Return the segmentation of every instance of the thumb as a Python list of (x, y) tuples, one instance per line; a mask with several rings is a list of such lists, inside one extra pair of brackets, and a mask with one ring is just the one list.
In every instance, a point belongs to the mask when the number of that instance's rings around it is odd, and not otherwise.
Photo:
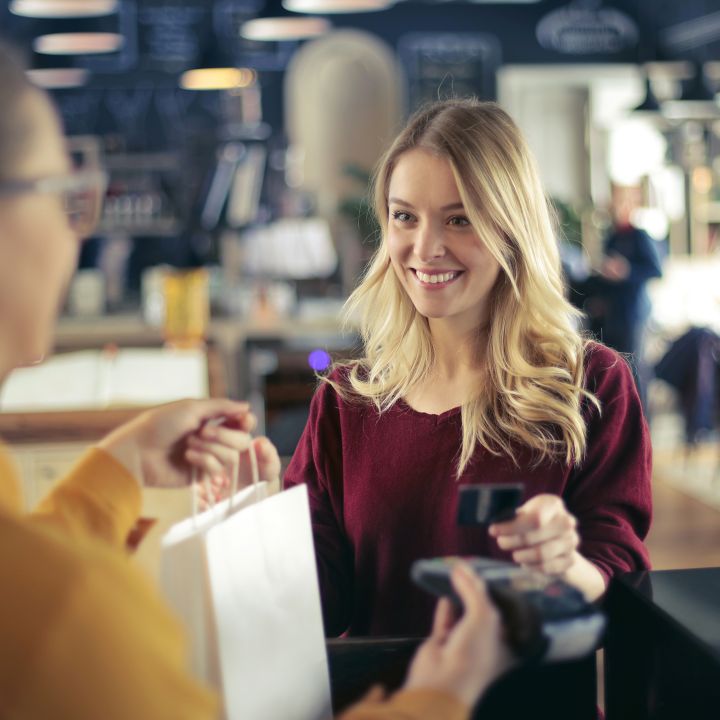
[(373, 685), (363, 698), (361, 702), (366, 703), (379, 703), (385, 700), (386, 694), (385, 688), (380, 685)]
[(259, 479), (269, 482), (279, 480), (281, 469), (281, 462), (276, 449), (272, 442), (267, 437), (261, 437), (253, 440), (253, 447), (256, 455), (258, 467)]

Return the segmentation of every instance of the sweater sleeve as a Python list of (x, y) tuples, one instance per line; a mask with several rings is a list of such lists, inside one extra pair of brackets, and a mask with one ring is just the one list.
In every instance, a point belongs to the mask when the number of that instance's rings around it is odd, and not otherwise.
[(352, 606), (353, 568), (353, 554), (343, 526), (342, 487), (343, 469), (341, 433), (337, 394), (330, 385), (322, 384), (311, 401), (309, 418), (299, 443), (284, 476), (284, 487), (287, 489), (302, 483), (307, 484), (326, 635), (339, 636), (349, 625)]
[(30, 517), (32, 521), (57, 528), (67, 535), (77, 538), (88, 537), (95, 540), (101, 540), (117, 547), (123, 547), (130, 531), (138, 519), (141, 508), (141, 491), (138, 483), (127, 470), (103, 450), (96, 448), (87, 451), (69, 472), (40, 503)]
[(598, 568), (606, 582), (617, 573), (649, 568), (649, 557), (644, 541), (650, 526), (652, 502), (651, 485), (651, 446), (648, 428), (631, 372), (626, 362), (616, 353), (601, 345), (590, 345), (587, 367), (587, 386), (600, 401), (600, 412), (588, 402), (587, 443), (586, 456), (571, 478), (565, 496), (568, 509), (576, 516), (581, 539), (580, 552)]
[(5, 599), (0, 629), (3, 650), (0, 655), (0, 705), (12, 718), (70, 720), (209, 720), (217, 717), (217, 699), (188, 675), (185, 639), (180, 626), (146, 578), (118, 552), (93, 542), (66, 542), (66, 538), (37, 527), (23, 528), (21, 520), (0, 529), (4, 550), (0, 552), (0, 577), (12, 591)]
[(352, 707), (340, 716), (339, 720), (439, 720), (468, 720), (470, 712), (466, 706), (454, 698), (438, 691), (430, 690), (407, 690), (398, 692), (386, 701), (365, 700)]

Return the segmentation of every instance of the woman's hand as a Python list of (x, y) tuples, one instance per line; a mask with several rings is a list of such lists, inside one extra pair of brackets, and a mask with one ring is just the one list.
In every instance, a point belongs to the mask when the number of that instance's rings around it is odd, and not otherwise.
[(531, 499), (519, 508), (514, 519), (507, 522), (490, 525), (489, 534), (496, 538), (500, 548), (511, 552), (513, 561), (528, 568), (559, 577), (579, 588), (589, 600), (596, 600), (605, 591), (605, 581), (598, 569), (578, 552), (580, 542), (576, 518), (567, 510), (563, 501), (558, 495), (540, 494)]
[(571, 566), (580, 541), (575, 517), (567, 510), (562, 499), (557, 495), (543, 494), (534, 497), (519, 508), (515, 517), (511, 521), (490, 525), (489, 534), (496, 539), (501, 550), (511, 551), (513, 561), (526, 567), (552, 575), (563, 575)]
[[(219, 478), (229, 478), (237, 465), (239, 453), (248, 449), (251, 442), (257, 443), (259, 479), (271, 481), (279, 478), (280, 462), (274, 447), (266, 439), (252, 441), (249, 434), (257, 423), (247, 404), (223, 399), (180, 401), (149, 410), (114, 431), (100, 442), (99, 446), (117, 459), (144, 485), (174, 487), (186, 485), (191, 482), (194, 468), (209, 472), (217, 483)], [(248, 453), (244, 453), (240, 465), (240, 485), (247, 485), (251, 480)], [(213, 425), (211, 421), (222, 422), (222, 427)]]
[(279, 484), (281, 464), (276, 448), (267, 437), (250, 438), (245, 432), (208, 425), (199, 434), (188, 437), (188, 449), (185, 457), (201, 471), (198, 480), (207, 478), (210, 483), (200, 482), (195, 486), (194, 491), (197, 495), (200, 509), (204, 510), (214, 503), (222, 500), (230, 494), (234, 472), (238, 472), (238, 490), (252, 483), (252, 463), (249, 453), (245, 451), (252, 445), (257, 463), (258, 480)]
[(465, 563), (458, 563), (452, 573), (452, 583), (463, 604), (463, 613), (459, 621), (455, 622), (455, 611), (450, 599), (442, 598), (437, 605), (432, 633), (418, 650), (411, 664), (405, 686), (406, 689), (432, 689), (442, 691), (455, 697), (469, 707), (474, 706), (487, 687), (513, 664), (512, 654), (503, 641), (503, 630), (500, 615), (488, 596), (483, 581)]

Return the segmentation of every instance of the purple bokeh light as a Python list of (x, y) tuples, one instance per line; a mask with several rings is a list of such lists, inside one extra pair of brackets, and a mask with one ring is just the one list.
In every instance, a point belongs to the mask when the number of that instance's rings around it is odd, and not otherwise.
[(325, 370), (330, 366), (332, 361), (330, 355), (325, 350), (319, 349), (311, 351), (308, 357), (308, 362), (310, 367), (317, 372), (321, 372)]

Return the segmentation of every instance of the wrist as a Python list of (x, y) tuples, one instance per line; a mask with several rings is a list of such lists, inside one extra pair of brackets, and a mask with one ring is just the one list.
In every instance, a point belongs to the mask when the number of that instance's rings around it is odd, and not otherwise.
[(469, 710), (475, 705), (477, 698), (481, 697), (484, 692), (484, 688), (480, 689), (476, 692), (472, 689), (465, 689), (457, 687), (452, 687), (452, 684), (441, 680), (427, 680), (415, 682), (409, 678), (404, 685), (399, 689), (403, 692), (414, 693), (431, 693), (441, 695), (452, 699), (453, 701), (462, 705)]
[(142, 455), (139, 440), (143, 435), (141, 427), (142, 423), (142, 415), (132, 421), (121, 426), (110, 433), (98, 442), (96, 446), (110, 455), (130, 473), (140, 486), (143, 486)]
[(595, 565), (576, 550), (573, 553), (571, 563), (569, 567), (562, 576), (562, 579), (581, 590), (589, 601), (597, 600), (604, 593), (606, 588), (604, 577)]

